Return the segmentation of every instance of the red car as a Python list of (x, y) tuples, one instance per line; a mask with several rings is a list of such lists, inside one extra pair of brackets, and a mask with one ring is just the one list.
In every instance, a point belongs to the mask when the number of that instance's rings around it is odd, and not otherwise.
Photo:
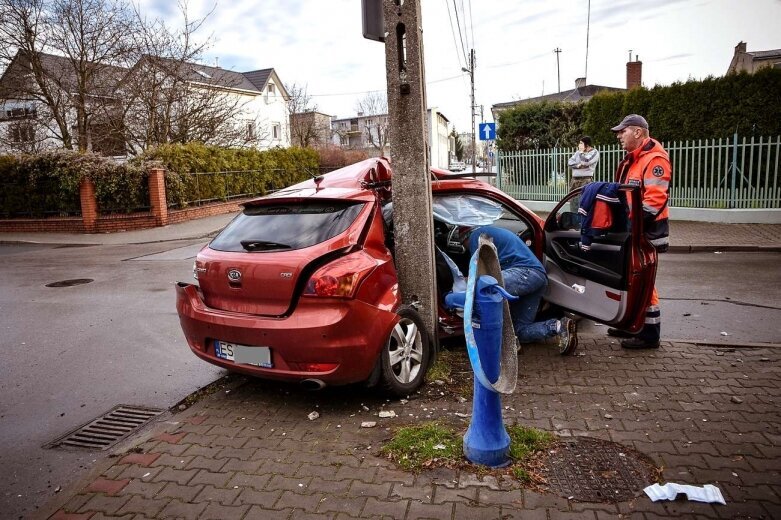
[[(314, 388), (365, 381), (371, 385), (381, 382), (396, 395), (407, 395), (421, 385), (434, 349), (415, 310), (401, 306), (388, 229), (381, 209), (390, 199), (391, 166), (385, 158), (366, 160), (246, 203), (241, 213), (197, 255), (193, 273), (199, 284), (177, 283), (177, 311), (190, 349), (203, 360), (230, 370), (264, 378), (300, 382)], [(458, 211), (474, 210), (497, 226), (508, 228), (521, 237), (544, 262), (550, 281), (545, 299), (553, 305), (618, 328), (636, 331), (643, 327), (644, 309), (656, 270), (656, 250), (643, 238), (641, 220), (632, 221), (628, 231), (618, 231), (594, 240), (589, 251), (581, 251), (579, 221), (569, 210), (568, 201), (580, 191), (567, 195), (545, 221), (500, 190), (484, 182), (444, 170), (431, 169), (435, 220), (435, 242), (466, 272), (469, 258), (459, 234), (465, 229)], [(463, 325), (457, 314), (440, 306), (439, 335), (459, 334)], [(635, 197), (634, 207), (639, 207), (639, 190), (626, 186), (627, 196)]]

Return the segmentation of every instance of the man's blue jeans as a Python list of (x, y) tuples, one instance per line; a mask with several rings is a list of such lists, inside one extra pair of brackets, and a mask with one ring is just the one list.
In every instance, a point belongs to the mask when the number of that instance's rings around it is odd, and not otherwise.
[(519, 299), (509, 303), (515, 333), (521, 343), (529, 343), (540, 342), (547, 338), (558, 335), (558, 320), (553, 319), (541, 322), (534, 322), (542, 296), (547, 286), (547, 276), (541, 271), (536, 269), (515, 267), (502, 271), (505, 289), (511, 294), (519, 297)]

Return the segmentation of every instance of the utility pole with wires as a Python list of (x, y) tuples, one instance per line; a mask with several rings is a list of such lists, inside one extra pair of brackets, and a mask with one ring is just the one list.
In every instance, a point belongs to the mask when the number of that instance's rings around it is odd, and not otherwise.
[(425, 324), (426, 332), (437, 350), (437, 307), (431, 189), (431, 176), (428, 160), (428, 138), (426, 115), (426, 99), (420, 0), (363, 0), (362, 4), (364, 37), (385, 43), (385, 53), (389, 131), (392, 165), (393, 218), (395, 238), (395, 262), (398, 271), (399, 289), (403, 304), (416, 310)]
[(470, 100), (472, 140), (471, 152), (472, 164), (472, 173), (476, 173), (476, 143), (475, 120), (475, 83), (474, 79), (475, 61), (475, 50), (471, 48), (469, 57), (470, 63), (468, 68), (464, 67), (461, 70), (470, 74), (471, 84), (471, 96)]
[(553, 51), (556, 55), (557, 69), (557, 73), (558, 93), (562, 92), (561, 91), (560, 86), (560, 73), (559, 58), (559, 54), (563, 51), (558, 47)]

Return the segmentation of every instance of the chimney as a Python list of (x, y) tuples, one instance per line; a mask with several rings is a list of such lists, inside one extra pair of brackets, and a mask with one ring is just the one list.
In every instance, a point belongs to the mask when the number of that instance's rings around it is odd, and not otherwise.
[(637, 54), (635, 61), (631, 61), (627, 62), (626, 66), (627, 78), (627, 90), (630, 90), (636, 87), (640, 87), (642, 84), (642, 62), (638, 60)]
[(576, 78), (575, 83), (576, 90), (582, 88), (586, 86), (586, 78), (582, 77), (584, 78)]
[(736, 45), (735, 50), (735, 55), (741, 54), (745, 54), (747, 51), (747, 46), (746, 42), (741, 41)]

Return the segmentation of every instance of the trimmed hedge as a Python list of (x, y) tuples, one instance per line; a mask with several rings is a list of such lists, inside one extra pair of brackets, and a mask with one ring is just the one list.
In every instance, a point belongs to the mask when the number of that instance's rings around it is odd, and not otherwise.
[(105, 212), (130, 212), (148, 206), (148, 188), (145, 171), (137, 165), (119, 164), (95, 154), (64, 150), (54, 150), (35, 155), (0, 156), (0, 183), (3, 192), (0, 198), (0, 213), (6, 218), (17, 216), (38, 217), (80, 215), (80, 201), (79, 188), (82, 178), (86, 177), (94, 181), (98, 206)]
[(599, 93), (585, 103), (566, 104), (547, 102), (520, 105), (502, 112), (499, 116), (499, 146), (503, 151), (534, 148), (575, 147), (579, 135), (590, 135), (596, 144), (614, 144), (616, 140), (610, 128), (616, 125), (626, 114), (635, 113), (643, 115), (649, 122), (651, 135), (665, 142), (729, 137), (736, 133), (743, 135), (780, 135), (781, 129), (781, 69), (764, 68), (751, 75), (745, 73), (650, 88), (638, 88), (623, 92)]
[[(153, 150), (124, 164), (119, 164), (96, 154), (62, 150), (50, 151), (35, 155), (0, 156), (0, 218), (80, 215), (79, 187), (82, 178), (86, 177), (94, 181), (98, 206), (100, 213), (129, 213), (147, 210), (149, 205), (148, 182), (148, 168), (152, 160), (166, 168), (166, 194), (169, 205), (185, 207), (193, 201), (224, 200), (235, 197), (265, 193), (269, 190), (282, 188), (317, 175), (319, 170), (318, 152), (308, 149), (294, 148), (263, 151), (212, 147), (196, 143), (183, 145), (168, 145)], [(235, 172), (210, 175), (191, 175), (197, 172)]]
[(230, 198), (246, 195), (265, 194), (270, 190), (279, 189), (313, 177), (318, 174), (319, 164), (317, 152), (311, 149), (297, 148), (277, 148), (265, 151), (250, 149), (231, 149), (204, 145), (200, 143), (189, 143), (182, 145), (164, 145), (148, 151), (132, 161), (138, 164), (153, 161), (166, 169), (166, 195), (169, 206), (185, 207), (196, 201), (226, 200)]
[(497, 144), (501, 150), (513, 150), (564, 147), (570, 147), (576, 145), (579, 139), (583, 134), (582, 126), (584, 102), (573, 103), (545, 101), (547, 102), (524, 104), (504, 111), (499, 114)]
[(612, 143), (616, 141), (609, 129), (617, 124), (625, 114), (638, 113), (645, 116), (649, 123), (651, 134), (662, 141), (672, 141), (731, 137), (736, 132), (741, 135), (781, 135), (781, 106), (778, 102), (781, 97), (781, 69), (764, 68), (751, 75), (744, 73), (655, 87), (651, 89), (640, 88), (625, 92), (597, 94), (586, 104), (584, 130), (599, 143)]

